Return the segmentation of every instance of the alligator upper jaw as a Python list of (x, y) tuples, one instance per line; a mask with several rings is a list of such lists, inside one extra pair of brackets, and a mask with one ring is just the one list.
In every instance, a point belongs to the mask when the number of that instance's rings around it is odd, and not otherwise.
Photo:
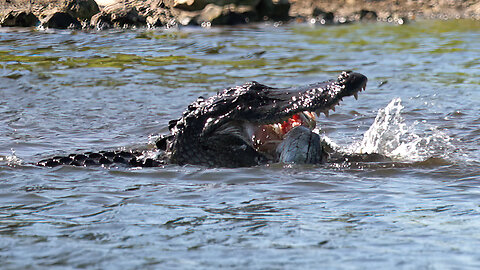
[[(324, 113), (328, 116), (330, 110), (335, 110), (335, 107), (342, 101), (344, 97), (353, 96), (357, 98), (359, 92), (365, 90), (367, 79), (364, 75), (352, 72), (342, 72), (337, 79), (313, 84), (306, 86), (295, 88), (270, 88), (259, 90), (254, 94), (259, 97), (250, 102), (250, 98), (243, 98), (242, 102), (239, 106), (241, 113), (232, 112), (232, 116), (260, 125), (280, 123), (299, 113), (306, 112)], [(261, 102), (256, 101), (261, 99)]]
[(349, 96), (354, 96), (355, 99), (358, 100), (358, 92), (365, 91), (367, 82), (368, 81), (367, 77), (362, 74), (349, 71), (347, 72), (342, 72), (337, 80), (339, 90), (335, 89), (335, 86), (333, 86), (331, 92), (337, 92), (339, 93), (331, 95), (331, 99), (327, 101), (323, 107), (321, 106), (314, 111), (318, 114), (323, 113), (328, 117), (330, 109), (331, 110), (335, 111), (335, 106), (339, 105), (340, 101), (343, 101), (343, 98)]
[(355, 99), (358, 99), (358, 93), (366, 89), (367, 77), (359, 73), (355, 73), (350, 71), (345, 71), (339, 75), (336, 81), (334, 80), (311, 85), (299, 91), (297, 95), (291, 97), (294, 100), (299, 100), (299, 102), (293, 103), (294, 107), (298, 107), (302, 111), (314, 112), (318, 115), (324, 113), (328, 118), (330, 110), (335, 111), (335, 107), (342, 101), (344, 97), (350, 96), (354, 96)]
[[(358, 100), (358, 93), (366, 89), (367, 79), (364, 75), (358, 73), (348, 72), (342, 72), (336, 81), (329, 81), (311, 85), (305, 88), (287, 91), (283, 92), (283, 102), (278, 102), (278, 104), (285, 103), (285, 107), (280, 110), (284, 112), (275, 122), (265, 123), (258, 123), (253, 129), (253, 133), (249, 134), (253, 146), (259, 151), (266, 154), (273, 153), (278, 145), (279, 145), (291, 129), (297, 126), (304, 126), (312, 130), (316, 127), (317, 114), (324, 113), (328, 118), (330, 110), (335, 111), (335, 107), (347, 96), (353, 96)], [(291, 100), (289, 104), (284, 101)]]

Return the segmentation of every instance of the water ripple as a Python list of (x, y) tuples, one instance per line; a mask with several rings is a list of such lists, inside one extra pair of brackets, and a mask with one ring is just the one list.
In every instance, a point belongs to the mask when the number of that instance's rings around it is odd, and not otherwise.
[[(465, 20), (413, 22), (405, 25), (357, 24), (328, 27), (300, 24), (278, 27), (259, 25), (249, 27), (113, 30), (99, 32), (45, 31), (0, 28), (0, 237), (0, 257), (5, 268), (148, 268), (177, 269), (326, 268), (330, 269), (363, 268), (478, 268), (480, 261), (477, 255), (479, 216), (479, 116), (478, 22)], [(152, 134), (166, 133), (168, 120), (177, 118), (188, 104), (200, 95), (208, 96), (223, 88), (253, 80), (281, 88), (333, 78), (342, 70), (356, 70), (369, 76), (369, 85), (358, 101), (346, 99), (329, 118), (319, 116), (320, 133), (348, 151), (359, 145), (368, 129), (373, 125), (380, 109), (385, 109), (390, 101), (400, 97), (403, 109), (379, 142), (398, 142), (397, 146), (386, 150), (384, 154), (404, 154), (394, 162), (349, 162), (311, 166), (273, 164), (265, 166), (232, 169), (169, 165), (158, 168), (38, 168), (32, 164), (42, 158), (58, 154), (144, 145)]]

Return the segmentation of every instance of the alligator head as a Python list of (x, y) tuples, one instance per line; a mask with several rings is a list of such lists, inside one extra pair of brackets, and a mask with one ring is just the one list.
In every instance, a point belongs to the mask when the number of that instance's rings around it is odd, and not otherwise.
[[(304, 126), (311, 130), (315, 127), (317, 114), (322, 113), (328, 116), (329, 110), (335, 110), (335, 106), (346, 96), (355, 96), (366, 87), (367, 79), (364, 75), (348, 71), (341, 73), (336, 80), (332, 80), (297, 88), (274, 88), (254, 82), (226, 89), (216, 95), (206, 99), (200, 97), (188, 107), (180, 119), (170, 121), (169, 126), (171, 135), (158, 141), (157, 146), (165, 150), (170, 162), (180, 164), (193, 164), (209, 166), (230, 167), (251, 166), (271, 161), (275, 162), (279, 160), (282, 151), (277, 147), (283, 147), (282, 140), (299, 136), (289, 136), (289, 131), (298, 126)], [(321, 162), (322, 158), (307, 162)]]

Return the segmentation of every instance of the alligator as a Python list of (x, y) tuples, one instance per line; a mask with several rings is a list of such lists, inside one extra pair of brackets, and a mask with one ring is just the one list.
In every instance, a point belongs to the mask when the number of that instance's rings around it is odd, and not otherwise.
[(84, 166), (93, 165), (111, 166), (113, 164), (126, 164), (130, 166), (153, 167), (165, 164), (190, 164), (211, 167), (245, 167), (277, 162), (290, 163), (325, 163), (329, 155), (318, 134), (312, 131), (316, 125), (316, 119), (320, 113), (327, 115), (347, 96), (358, 98), (358, 93), (366, 89), (367, 77), (359, 73), (344, 71), (335, 79), (294, 88), (274, 88), (254, 81), (226, 89), (209, 98), (200, 97), (188, 106), (179, 119), (171, 120), (168, 125), (171, 134), (161, 136), (156, 142), (156, 151), (134, 150), (92, 152), (53, 157), (39, 161), (37, 165), (51, 167), (62, 165)]

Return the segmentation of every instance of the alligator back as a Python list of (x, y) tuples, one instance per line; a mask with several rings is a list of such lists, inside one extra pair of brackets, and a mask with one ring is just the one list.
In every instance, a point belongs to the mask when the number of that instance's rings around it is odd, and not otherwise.
[(109, 151), (89, 152), (77, 154), (71, 154), (67, 156), (57, 156), (39, 161), (36, 165), (48, 167), (53, 167), (61, 165), (84, 166), (119, 166), (117, 165), (136, 167), (157, 167), (164, 164), (163, 160), (146, 157), (145, 153), (144, 151), (132, 150), (128, 151), (120, 150), (118, 151)]

